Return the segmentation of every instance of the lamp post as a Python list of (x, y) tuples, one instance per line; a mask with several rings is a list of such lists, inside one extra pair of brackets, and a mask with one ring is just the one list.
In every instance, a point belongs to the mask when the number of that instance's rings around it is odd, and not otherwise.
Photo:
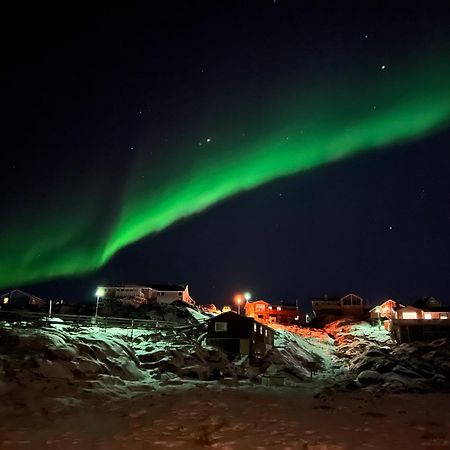
[(245, 294), (236, 294), (234, 297), (234, 302), (237, 304), (238, 308), (238, 313), (240, 316), (241, 312), (241, 303), (242, 305), (245, 301), (249, 301), (251, 298), (251, 294), (248, 292), (243, 293)]
[(98, 287), (95, 293), (96, 297), (96, 305), (95, 309), (94, 322), (96, 323), (98, 315), (99, 299), (105, 295), (105, 289), (101, 287)]

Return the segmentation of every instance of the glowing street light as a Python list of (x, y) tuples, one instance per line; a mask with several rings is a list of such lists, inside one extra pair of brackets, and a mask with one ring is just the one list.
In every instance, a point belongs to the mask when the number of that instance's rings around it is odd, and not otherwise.
[(245, 297), (241, 294), (237, 294), (234, 296), (234, 300), (237, 305), (238, 305), (238, 313), (240, 316), (240, 312), (241, 302), (242, 304), (244, 300), (245, 302)]
[(95, 294), (96, 298), (96, 304), (95, 313), (94, 318), (95, 316), (95, 322), (96, 322), (98, 314), (99, 300), (101, 296), (102, 298), (105, 294), (105, 289), (102, 287), (98, 287), (96, 290)]
[(234, 297), (234, 301), (238, 306), (238, 314), (240, 314), (241, 304), (242, 304), (251, 299), (251, 294), (248, 292), (243, 293), (245, 294), (236, 294)]

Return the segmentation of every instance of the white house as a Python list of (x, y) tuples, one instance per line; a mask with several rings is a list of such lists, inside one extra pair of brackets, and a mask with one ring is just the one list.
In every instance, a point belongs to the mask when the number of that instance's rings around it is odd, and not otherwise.
[(190, 304), (195, 304), (194, 300), (190, 297), (188, 286), (167, 284), (152, 284), (150, 285), (131, 285), (103, 286), (98, 288), (97, 290), (99, 298), (115, 298), (119, 299), (132, 297), (144, 301), (155, 301), (162, 304), (169, 304), (175, 301), (183, 301)]

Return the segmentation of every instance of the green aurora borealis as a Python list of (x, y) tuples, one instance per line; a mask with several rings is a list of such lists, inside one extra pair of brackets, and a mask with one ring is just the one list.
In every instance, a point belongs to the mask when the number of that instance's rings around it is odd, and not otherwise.
[[(224, 103), (223, 109), (197, 125), (195, 116), (188, 119), (193, 129), (192, 136), (177, 136), (170, 153), (158, 161), (156, 170), (148, 154), (143, 151), (136, 156), (132, 171), (122, 177), (120, 194), (110, 197), (102, 189), (102, 174), (96, 176), (96, 188), (81, 188), (64, 211), (53, 210), (51, 198), (32, 221), (14, 220), (3, 226), (0, 239), (0, 286), (10, 286), (46, 280), (61, 276), (72, 276), (95, 270), (103, 265), (122, 248), (151, 234), (165, 229), (177, 221), (200, 212), (224, 199), (281, 177), (295, 174), (371, 150), (423, 137), (447, 125), (450, 118), (450, 68), (435, 60), (416, 64), (402, 64), (401, 68), (373, 69), (376, 73), (372, 79), (364, 79), (360, 74), (308, 83), (304, 80), (285, 83), (282, 90), (265, 98), (255, 106), (244, 96), (240, 107), (227, 105), (225, 100), (219, 96), (211, 99), (211, 103)], [(103, 214), (106, 202), (115, 204), (114, 213)], [(144, 140), (146, 129), (141, 132)]]

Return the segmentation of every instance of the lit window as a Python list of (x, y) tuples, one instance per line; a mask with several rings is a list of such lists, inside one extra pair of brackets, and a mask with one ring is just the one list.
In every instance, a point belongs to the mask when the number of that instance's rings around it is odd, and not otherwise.
[(260, 327), (260, 334), (263, 334), (263, 329), (264, 328)]
[(3, 304), (5, 304), (5, 305), (9, 303), (9, 297), (4, 297), (3, 300)]
[(216, 322), (215, 325), (215, 331), (218, 332), (226, 332), (227, 330), (227, 322)]
[(265, 332), (265, 336), (268, 336), (268, 331), (266, 328)]
[(257, 325), (258, 324), (254, 323), (254, 332), (257, 332)]
[(448, 319), (448, 314), (446, 313), (441, 313), (440, 315), (440, 319)]
[(402, 313), (402, 318), (405, 319), (417, 319), (417, 313), (415, 312), (409, 312), (407, 311)]
[(278, 311), (281, 311), (281, 307), (279, 305), (277, 308)]
[(268, 309), (271, 310), (272, 310), (272, 306), (269, 306)]
[(432, 314), (429, 312), (425, 312), (424, 317), (426, 319), (432, 319)]

